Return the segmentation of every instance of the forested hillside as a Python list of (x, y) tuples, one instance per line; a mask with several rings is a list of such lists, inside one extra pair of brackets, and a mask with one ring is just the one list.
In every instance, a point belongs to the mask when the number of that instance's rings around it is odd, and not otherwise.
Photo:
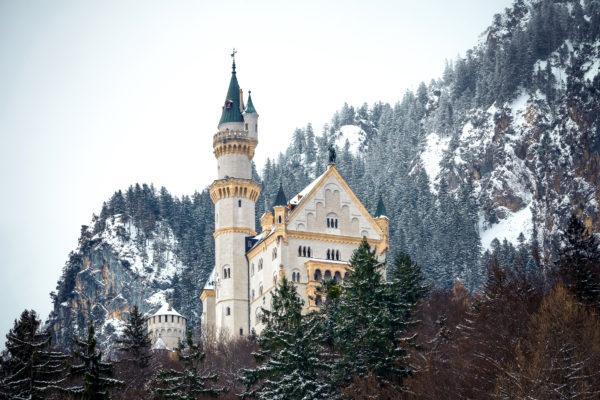
[[(392, 258), (401, 251), (409, 254), (438, 288), (450, 288), (458, 277), (470, 292), (481, 288), (487, 274), (485, 266), (492, 251), (508, 266), (520, 253), (528, 270), (544, 272), (557, 253), (568, 218), (575, 211), (587, 225), (599, 231), (600, 137), (600, 6), (598, 1), (516, 1), (512, 7), (497, 15), (476, 46), (447, 64), (444, 76), (419, 85), (415, 92), (407, 91), (397, 104), (344, 105), (323, 129), (310, 126), (297, 129), (288, 148), (253, 175), (264, 187), (257, 205), (257, 219), (273, 203), (280, 181), (289, 199), (325, 170), (327, 163), (327, 148), (331, 142), (338, 147), (337, 168), (372, 214), (381, 195), (390, 220)], [(191, 328), (198, 328), (201, 304), (197, 297), (213, 266), (213, 205), (206, 190), (178, 200), (165, 190), (137, 184), (124, 193), (116, 192), (89, 226), (83, 226), (78, 248), (70, 255), (53, 297), (54, 309), (49, 320), (55, 336), (65, 347), (72, 332), (83, 335), (86, 321), (93, 320), (106, 344), (118, 333), (123, 318), (134, 303), (144, 312), (152, 311), (164, 297), (173, 296), (175, 308), (189, 319)]]

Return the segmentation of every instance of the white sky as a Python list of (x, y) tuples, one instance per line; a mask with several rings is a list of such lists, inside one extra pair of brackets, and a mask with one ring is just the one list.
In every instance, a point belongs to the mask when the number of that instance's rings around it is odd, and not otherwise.
[(34, 308), (45, 319), (51, 307), (48, 293), (54, 289), (69, 251), (76, 249), (81, 224), (86, 224), (113, 192), (137, 182), (164, 186), (176, 196), (202, 190), (216, 177), (216, 165), (211, 146), (230, 78), (231, 50), (237, 48), (238, 81), (245, 92), (251, 89), (259, 117), (259, 143), (255, 159), (260, 170), (267, 159), (286, 148), (294, 129), (311, 122), (317, 132), (345, 102), (355, 106), (380, 100), (395, 104), (406, 91), (441, 75), (445, 61), (472, 47), (497, 12), (509, 5), (510, 0), (400, 1), (235, 1), (22, 1), (0, 0), (0, 273), (0, 348), (6, 332), (24, 308)]

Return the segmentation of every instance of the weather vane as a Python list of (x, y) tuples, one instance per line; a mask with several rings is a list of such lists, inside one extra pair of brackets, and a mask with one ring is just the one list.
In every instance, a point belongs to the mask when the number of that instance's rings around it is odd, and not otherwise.
[(235, 60), (235, 54), (238, 52), (234, 49), (236, 48), (233, 48), (233, 52), (232, 52), (231, 56), (233, 60), (234, 62)]

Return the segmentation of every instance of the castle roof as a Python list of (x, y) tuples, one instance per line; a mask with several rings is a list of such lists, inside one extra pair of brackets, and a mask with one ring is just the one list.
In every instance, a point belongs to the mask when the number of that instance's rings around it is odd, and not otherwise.
[(388, 216), (387, 215), (386, 211), (381, 195), (380, 195), (376, 210), (375, 214), (375, 218), (384, 217)]
[(164, 350), (168, 349), (162, 338), (159, 337), (156, 341), (154, 345), (152, 346), (152, 350)]
[(272, 207), (283, 206), (287, 206), (287, 203), (285, 195), (283, 189), (282, 184), (280, 181), (280, 186), (274, 202)]
[(301, 202), (302, 198), (312, 191), (312, 190), (324, 177), (327, 173), (327, 171), (326, 171), (314, 180), (301, 191), (296, 195), (289, 201), (292, 206), (296, 206), (297, 205)]
[(240, 89), (236, 75), (236, 70), (235, 59), (232, 66), (232, 74), (224, 105), (223, 105), (221, 118), (219, 124), (231, 122), (243, 122), (241, 99)]
[(253, 104), (251, 96), (251, 91), (248, 91), (248, 103), (245, 110), (246, 114), (257, 113)]
[(173, 308), (167, 303), (166, 303), (162, 305), (160, 309), (153, 314), (153, 316), (166, 315), (171, 315), (184, 317), (180, 314)]

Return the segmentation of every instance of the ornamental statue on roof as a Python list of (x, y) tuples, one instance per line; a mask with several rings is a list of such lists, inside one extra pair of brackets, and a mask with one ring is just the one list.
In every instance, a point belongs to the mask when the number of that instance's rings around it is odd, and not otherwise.
[(329, 151), (329, 164), (335, 164), (336, 162), (336, 152), (335, 148), (333, 144), (330, 144), (328, 149)]

